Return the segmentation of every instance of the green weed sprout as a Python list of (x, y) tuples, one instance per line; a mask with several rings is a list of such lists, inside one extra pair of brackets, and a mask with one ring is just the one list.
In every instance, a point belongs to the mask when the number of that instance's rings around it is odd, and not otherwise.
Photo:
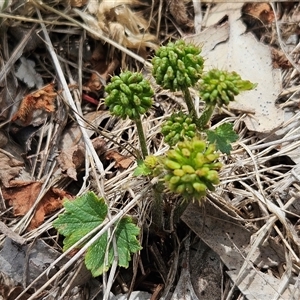
[(181, 194), (186, 198), (191, 199), (200, 199), (206, 195), (206, 189), (214, 190), (214, 185), (219, 184), (219, 176), (218, 172), (223, 165), (218, 160), (220, 154), (216, 152), (216, 148), (214, 144), (209, 144), (205, 141), (196, 137), (191, 140), (187, 140), (183, 142), (179, 142), (174, 149), (169, 149), (163, 162), (166, 172), (164, 180), (170, 190), (177, 193)]
[(141, 73), (134, 73), (129, 71), (125, 71), (118, 76), (111, 77), (111, 82), (106, 86), (105, 91), (109, 94), (105, 99), (106, 106), (107, 105), (111, 113), (124, 119), (129, 118), (135, 122), (137, 129), (143, 157), (148, 155), (145, 136), (143, 130), (141, 120), (141, 115), (146, 113), (152, 105), (152, 97), (154, 94), (149, 82), (145, 79)]

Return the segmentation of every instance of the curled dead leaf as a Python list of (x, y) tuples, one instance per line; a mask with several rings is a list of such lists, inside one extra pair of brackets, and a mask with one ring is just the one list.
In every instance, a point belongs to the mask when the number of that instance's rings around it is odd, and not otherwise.
[[(85, 149), (83, 144), (82, 143), (69, 148), (65, 148), (67, 149), (62, 150), (58, 157), (58, 162), (61, 168), (63, 173), (65, 173), (71, 178), (75, 180), (77, 180), (77, 173), (76, 169), (80, 168), (83, 165), (85, 157)], [(102, 138), (98, 137), (91, 141), (98, 155), (100, 155), (105, 151), (106, 143)]]
[(260, 21), (264, 24), (266, 25), (271, 23), (275, 20), (275, 16), (273, 11), (269, 3), (246, 3), (242, 10), (243, 13), (248, 15), (255, 19)]
[[(93, 68), (96, 72), (91, 75), (86, 85), (89, 91), (94, 92), (95, 92), (99, 91), (110, 77), (115, 71), (119, 65), (119, 61), (117, 59), (113, 59), (108, 65), (105, 61), (105, 59), (97, 60), (93, 59), (92, 62)], [(93, 57), (97, 57), (96, 53)]]
[(102, 82), (103, 80), (100, 75), (99, 75), (96, 73), (92, 73), (92, 74), (89, 79), (89, 80), (86, 85), (89, 90), (90, 91), (95, 92), (93, 91), (98, 91), (102, 88), (103, 84)]
[(112, 159), (115, 160), (115, 167), (118, 168), (127, 169), (131, 164), (134, 160), (132, 157), (125, 156), (114, 150), (113, 150), (106, 152), (105, 158), (108, 160)]
[[(35, 202), (40, 192), (42, 186), (42, 182), (29, 182), (15, 181), (15, 186), (8, 188), (2, 188), (3, 197), (8, 204), (13, 207), (13, 212), (14, 216), (22, 216), (26, 214), (31, 208)], [(72, 198), (68, 193), (63, 190), (55, 188), (50, 188), (46, 193), (37, 206), (32, 219), (27, 229), (29, 231), (36, 228), (41, 225), (44, 220), (45, 216), (49, 214), (62, 207), (62, 200), (65, 198)]]
[(39, 115), (45, 112), (49, 113), (54, 112), (55, 108), (54, 102), (57, 94), (54, 90), (54, 83), (50, 83), (42, 88), (24, 97), (18, 110), (12, 117), (12, 121), (16, 121), (19, 120), (23, 126), (27, 126), (32, 122), (33, 118), (35, 118)]
[(89, 0), (71, 0), (70, 3), (71, 7), (81, 7), (85, 5), (88, 1)]
[(271, 51), (272, 55), (272, 60), (273, 66), (276, 70), (277, 68), (288, 69), (292, 67), (292, 66), (289, 60), (287, 59), (285, 54), (280, 50), (278, 50), (274, 48), (273, 47)]
[(75, 180), (77, 180), (77, 173), (76, 169), (80, 167), (83, 164), (85, 155), (85, 150), (83, 146), (84, 145), (76, 145), (76, 146), (66, 149), (62, 151), (61, 152), (58, 157), (58, 162), (61, 168), (63, 173), (65, 173), (71, 178)]

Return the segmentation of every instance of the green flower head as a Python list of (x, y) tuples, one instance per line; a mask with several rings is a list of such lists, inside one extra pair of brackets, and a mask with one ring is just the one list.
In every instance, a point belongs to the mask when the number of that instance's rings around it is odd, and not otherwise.
[(152, 60), (153, 68), (153, 75), (157, 83), (163, 87), (172, 91), (181, 90), (185, 88), (193, 86), (199, 80), (202, 73), (204, 60), (200, 55), (201, 49), (191, 44), (186, 44), (183, 40), (179, 40), (174, 43), (170, 42), (167, 46), (162, 46), (157, 50), (155, 55)]
[(203, 100), (208, 104), (221, 106), (224, 105), (228, 105), (230, 101), (234, 101), (234, 97), (242, 91), (250, 90), (256, 87), (256, 85), (247, 80), (242, 80), (240, 76), (236, 72), (232, 72), (222, 71), (217, 69), (213, 69), (203, 75), (200, 81), (200, 95)]
[(193, 121), (190, 115), (184, 114), (184, 113), (180, 111), (179, 113), (175, 113), (170, 116), (163, 124), (161, 130), (161, 131), (165, 138), (165, 142), (171, 146), (172, 146), (176, 145), (179, 141), (183, 141), (185, 139), (190, 139), (194, 137), (196, 133), (196, 125)]
[(108, 106), (111, 113), (124, 119), (128, 117), (133, 120), (137, 119), (143, 114), (147, 112), (152, 105), (152, 97), (154, 94), (149, 82), (145, 79), (141, 73), (133, 73), (129, 71), (125, 71), (118, 76), (111, 77), (111, 82), (106, 86), (105, 90), (108, 94), (105, 100), (106, 105)]
[(206, 195), (206, 189), (213, 190), (215, 185), (219, 183), (219, 176), (218, 172), (223, 165), (218, 161), (219, 155), (216, 151), (214, 144), (207, 144), (207, 142), (196, 137), (191, 140), (187, 140), (183, 142), (179, 142), (175, 148), (168, 151), (166, 157), (163, 162), (165, 168), (167, 172), (164, 179), (169, 189), (174, 192), (182, 194), (185, 198), (191, 198), (193, 197), (199, 199)]

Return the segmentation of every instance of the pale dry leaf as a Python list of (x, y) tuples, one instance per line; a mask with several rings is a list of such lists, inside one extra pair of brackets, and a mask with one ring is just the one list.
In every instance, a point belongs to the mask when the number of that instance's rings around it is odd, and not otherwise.
[(15, 72), (17, 78), (24, 82), (29, 88), (37, 87), (39, 90), (44, 84), (44, 83), (41, 75), (36, 72), (34, 68), (35, 66), (35, 62), (31, 60), (22, 57), (20, 58), (21, 64), (16, 73)]
[(220, 41), (216, 40), (213, 33), (210, 37), (205, 33), (186, 38), (187, 41), (203, 45), (203, 49), (202, 54), (205, 58), (205, 70), (216, 68), (234, 71), (241, 75), (242, 79), (248, 80), (259, 85), (253, 90), (244, 92), (236, 97), (236, 101), (231, 103), (229, 108), (247, 113), (244, 119), (243, 119), (248, 129), (252, 131), (267, 133), (275, 129), (280, 127), (284, 120), (284, 114), (282, 109), (276, 107), (275, 102), (281, 90), (281, 78), (279, 70), (274, 70), (272, 64), (271, 52), (270, 48), (260, 42), (254, 37), (252, 33), (245, 33), (245, 26), (240, 19), (241, 15), (241, 3), (225, 3), (216, 5), (216, 16), (214, 16), (214, 12), (210, 13), (215, 17), (208, 19), (208, 25), (217, 26), (211, 22), (218, 22), (227, 15), (228, 17), (228, 39), (226, 43), (223, 42), (226, 37), (223, 31)]
[(0, 155), (0, 180), (3, 186), (7, 188), (11, 186), (11, 181), (17, 177), (18, 177), (21, 171), (24, 167), (24, 162), (20, 161), (9, 155), (4, 153), (1, 150)]
[(179, 279), (176, 285), (176, 287), (172, 295), (171, 300), (179, 300), (183, 299), (188, 300), (199, 300), (198, 296), (196, 294), (193, 286), (191, 280), (190, 261), (190, 253), (189, 249), (190, 247), (190, 243), (189, 239), (187, 239), (184, 244), (185, 244), (185, 250), (181, 258), (182, 260), (181, 264), (182, 266)]
[[(25, 281), (26, 286), (34, 281), (32, 288), (35, 289), (40, 287), (50, 278), (45, 275), (37, 280), (35, 280), (49, 265), (62, 254), (55, 250), (53, 246), (48, 245), (42, 238), (38, 238), (28, 244), (21, 245), (13, 241), (9, 238), (6, 238), (2, 244), (2, 248), (0, 254), (0, 282), (9, 288), (8, 298), (4, 298), (4, 300), (15, 300), (19, 296), (23, 289), (18, 290), (19, 293), (14, 293), (16, 286), (22, 287)], [(61, 258), (63, 259), (57, 262), (56, 266), (61, 267), (69, 260), (66, 258)], [(20, 300), (30, 299), (30, 295), (26, 293)], [(51, 275), (55, 274), (55, 268), (51, 268)], [(9, 297), (10, 295), (14, 295), (10, 298)]]
[[(73, 147), (81, 142), (82, 137), (82, 133), (81, 129), (78, 125), (77, 123), (73, 123), (70, 127), (66, 128), (63, 133), (62, 136), (60, 144), (60, 150), (66, 150)], [(98, 110), (100, 111), (96, 111), (88, 113), (84, 115), (84, 119), (86, 122), (86, 130), (89, 137), (93, 135), (95, 132), (94, 128), (98, 128), (101, 122), (111, 117), (110, 113), (108, 111)], [(91, 126), (88, 125), (90, 124)]]
[[(222, 213), (208, 202), (205, 203), (205, 209), (210, 212), (203, 217), (203, 212), (200, 206), (196, 204), (190, 204), (183, 214), (181, 218), (210, 248), (218, 254), (223, 262), (227, 267), (231, 275), (235, 278), (243, 265), (248, 254), (251, 250), (251, 232), (232, 219), (224, 212)], [(283, 247), (269, 238), (267, 243), (256, 248), (253, 254), (249, 259), (249, 263), (243, 273), (243, 280), (238, 283), (238, 288), (246, 293), (248, 300), (249, 295), (266, 295), (263, 299), (273, 299), (275, 298), (269, 297), (271, 290), (274, 297), (281, 281), (270, 275), (266, 275), (259, 271), (259, 268), (266, 269), (270, 269), (278, 267), (285, 259)], [(290, 299), (292, 287), (290, 284), (284, 292), (284, 299)], [(260, 282), (259, 286), (254, 284), (252, 285), (246, 284), (250, 282)], [(260, 297), (250, 299), (262, 299)]]
[[(247, 275), (238, 286), (240, 290), (243, 294), (248, 300), (258, 300), (262, 299), (266, 300), (281, 299), (300, 299), (300, 292), (299, 288), (296, 283), (294, 286), (290, 284), (288, 285), (286, 290), (282, 293), (277, 293), (277, 288), (280, 286), (281, 280), (267, 274), (249, 268), (247, 271)], [(238, 273), (236, 270), (226, 271), (226, 272), (235, 283), (238, 277)]]
[(131, 5), (141, 5), (141, 1), (131, 0), (116, 0), (112, 1), (108, 0), (104, 0), (98, 4), (94, 1), (90, 1), (87, 7), (87, 11), (86, 14), (76, 9), (76, 11), (86, 23), (88, 25), (97, 31), (104, 32), (109, 35), (109, 37), (126, 47), (138, 50), (142, 52), (146, 52), (146, 46), (155, 49), (159, 46), (155, 36), (148, 33), (149, 22), (140, 15), (131, 9)]
[[(193, 245), (190, 249), (190, 262), (189, 260), (191, 275), (191, 281), (194, 288), (195, 292), (201, 300), (222, 299), (222, 288), (223, 273), (222, 271), (223, 265), (218, 254), (217, 254), (210, 248), (200, 239), (197, 243), (193, 243)], [(197, 265), (197, 268), (193, 267)]]

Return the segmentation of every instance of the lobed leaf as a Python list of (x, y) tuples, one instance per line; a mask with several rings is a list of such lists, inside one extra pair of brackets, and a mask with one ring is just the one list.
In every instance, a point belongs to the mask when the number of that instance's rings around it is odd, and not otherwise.
[(224, 123), (218, 127), (214, 130), (208, 130), (206, 131), (208, 140), (210, 143), (215, 143), (217, 149), (226, 154), (229, 155), (231, 150), (232, 150), (231, 143), (236, 141), (237, 140), (239, 136), (237, 135), (233, 129), (233, 125), (229, 123)]

